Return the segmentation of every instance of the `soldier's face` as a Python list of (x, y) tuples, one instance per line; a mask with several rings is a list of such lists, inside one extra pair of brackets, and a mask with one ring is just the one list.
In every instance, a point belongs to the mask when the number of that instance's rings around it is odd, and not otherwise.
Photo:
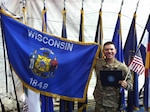
[(115, 57), (116, 53), (116, 50), (114, 45), (112, 44), (108, 44), (110, 45), (105, 45), (103, 49), (104, 54), (106, 57), (106, 58), (110, 59)]

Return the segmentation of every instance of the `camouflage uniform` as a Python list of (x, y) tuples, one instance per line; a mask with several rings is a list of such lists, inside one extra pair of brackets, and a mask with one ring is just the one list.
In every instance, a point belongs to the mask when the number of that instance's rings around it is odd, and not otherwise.
[(124, 79), (128, 73), (127, 81), (128, 85), (126, 89), (129, 90), (133, 88), (133, 82), (130, 71), (125, 64), (123, 64), (117, 60), (115, 59), (114, 63), (110, 65), (106, 63), (106, 60), (104, 59), (98, 59), (96, 65), (95, 69), (96, 71), (97, 81), (94, 92), (93, 94), (96, 102), (95, 108), (95, 112), (117, 112), (118, 109), (119, 111), (120, 103), (120, 88), (118, 87), (105, 87), (101, 85), (101, 81), (98, 79), (100, 79), (100, 75), (99, 71), (102, 70), (122, 70), (123, 76)]

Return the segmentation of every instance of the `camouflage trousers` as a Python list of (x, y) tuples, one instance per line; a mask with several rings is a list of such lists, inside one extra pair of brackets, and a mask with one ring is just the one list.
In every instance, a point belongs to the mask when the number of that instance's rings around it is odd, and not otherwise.
[(95, 112), (120, 112), (118, 108), (114, 107), (107, 107), (97, 103), (95, 105)]

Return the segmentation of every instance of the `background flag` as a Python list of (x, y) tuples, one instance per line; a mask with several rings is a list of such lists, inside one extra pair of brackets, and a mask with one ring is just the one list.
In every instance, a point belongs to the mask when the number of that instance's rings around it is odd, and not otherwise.
[[(126, 42), (125, 41), (124, 52), (124, 60), (127, 66), (128, 66), (134, 56), (137, 49), (137, 41), (136, 26), (136, 13), (135, 11), (129, 31)], [(138, 74), (136, 72), (132, 72), (134, 81), (133, 84), (133, 89), (132, 91), (128, 91), (128, 96), (127, 105), (128, 103), (127, 110), (128, 112), (132, 112), (134, 109), (138, 110), (139, 108), (139, 99), (138, 84)], [(141, 58), (140, 57), (138, 58), (137, 57), (137, 63), (139, 60), (138, 61), (139, 58), (142, 60), (142, 58)]]
[[(26, 87), (38, 92), (44, 95), (49, 96), (55, 96), (53, 97), (59, 96), (63, 99), (72, 101), (75, 100), (80, 102), (85, 101), (88, 86), (94, 65), (95, 66), (96, 61), (95, 58), (99, 52), (99, 45), (95, 43), (83, 43), (70, 40), (63, 39), (58, 37), (49, 35), (29, 27), (14, 19), (8, 16), (6, 16), (4, 12), (0, 9), (1, 13), (2, 27), (4, 31), (4, 35), (6, 43), (9, 60), (12, 65), (18, 76)], [(13, 52), (12, 49), (16, 49)]]
[[(41, 112), (41, 107), (40, 98), (40, 94), (32, 90), (25, 87), (23, 87), (25, 92), (25, 103), (23, 107), (23, 112), (27, 112), (25, 111), (31, 112), (36, 111), (37, 112)], [(23, 23), (26, 24), (27, 24), (27, 16), (26, 3), (27, 5), (26, 0), (22, 0), (23, 5), (22, 9), (23, 15)]]
[[(122, 39), (121, 24), (121, 10), (118, 14), (117, 24), (116, 22), (116, 24), (114, 33), (112, 41), (115, 45), (116, 49), (117, 49), (116, 58), (117, 59), (121, 62), (123, 62), (124, 59), (123, 54), (122, 43)], [(125, 104), (125, 93), (123, 88), (120, 88), (120, 92), (122, 97), (121, 98), (121, 110), (124, 111), (126, 107)]]
[[(53, 100), (52, 97), (40, 94), (41, 104), (41, 112), (54, 112), (53, 104)], [(46, 4), (46, 0), (42, 1), (44, 2), (44, 7), (42, 13), (42, 30), (43, 32), (47, 32), (47, 13)]]
[(145, 77), (144, 92), (144, 106), (146, 111), (150, 111), (150, 14), (147, 22), (146, 27), (145, 29), (147, 30), (143, 33), (145, 33), (143, 38), (146, 37), (148, 38), (147, 50), (146, 54), (145, 67)]
[(122, 37), (121, 24), (121, 12), (119, 12), (117, 22), (115, 28), (115, 30), (113, 36), (112, 42), (114, 43), (117, 50), (116, 58), (120, 61), (123, 62), (124, 59), (123, 54), (122, 41)]
[[(146, 52), (145, 47), (142, 52), (143, 52), (144, 56), (144, 58), (141, 54), (140, 47), (141, 49), (143, 45), (141, 45), (141, 42), (143, 38), (142, 37), (137, 48), (136, 49), (135, 55), (134, 56), (130, 62), (128, 63), (127, 63), (130, 70), (132, 70), (132, 71), (137, 73), (138, 74), (143, 74), (145, 69), (143, 61), (144, 63), (145, 61), (145, 56)], [(136, 21), (135, 23), (136, 19), (136, 13), (139, 3), (139, 2), (138, 0), (136, 10), (134, 16), (133, 21), (132, 19), (132, 24), (135, 24), (134, 26), (135, 28), (131, 28), (131, 32), (130, 30), (131, 34), (131, 38), (133, 33), (134, 34), (132, 30), (133, 29), (135, 33), (136, 34)], [(134, 42), (137, 42), (137, 38), (136, 41), (134, 38)], [(133, 37), (136, 36), (136, 35), (133, 35)]]
[[(82, 6), (80, 19), (80, 23), (79, 36), (79, 40), (80, 42), (84, 42), (84, 15), (83, 4), (83, 0), (82, 1)], [(85, 108), (87, 105), (87, 94), (86, 92), (86, 97), (85, 102), (82, 103), (78, 102), (78, 112), (86, 112), (86, 108)]]
[[(68, 101), (60, 99), (60, 112), (72, 112), (73, 110), (73, 105), (74, 107), (73, 103), (74, 104), (72, 101)], [(67, 38), (67, 34), (66, 25), (66, 15), (65, 2), (64, 3), (64, 10), (62, 12), (63, 19), (62, 26), (62, 35), (61, 35), (63, 38)]]
[(99, 43), (101, 48), (100, 51), (99, 58), (102, 58), (103, 56), (103, 52), (102, 54), (103, 50), (102, 52), (103, 47), (102, 49), (103, 43), (103, 33), (102, 20), (102, 7), (99, 12), (99, 16), (97, 26), (95, 37), (95, 42)]

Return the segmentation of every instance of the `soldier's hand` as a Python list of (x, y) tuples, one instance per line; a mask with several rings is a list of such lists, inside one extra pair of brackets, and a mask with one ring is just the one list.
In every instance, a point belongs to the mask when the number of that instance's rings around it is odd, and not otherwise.
[(123, 88), (127, 88), (127, 84), (128, 85), (126, 81), (124, 80), (120, 80), (119, 83), (119, 85), (120, 83)]

